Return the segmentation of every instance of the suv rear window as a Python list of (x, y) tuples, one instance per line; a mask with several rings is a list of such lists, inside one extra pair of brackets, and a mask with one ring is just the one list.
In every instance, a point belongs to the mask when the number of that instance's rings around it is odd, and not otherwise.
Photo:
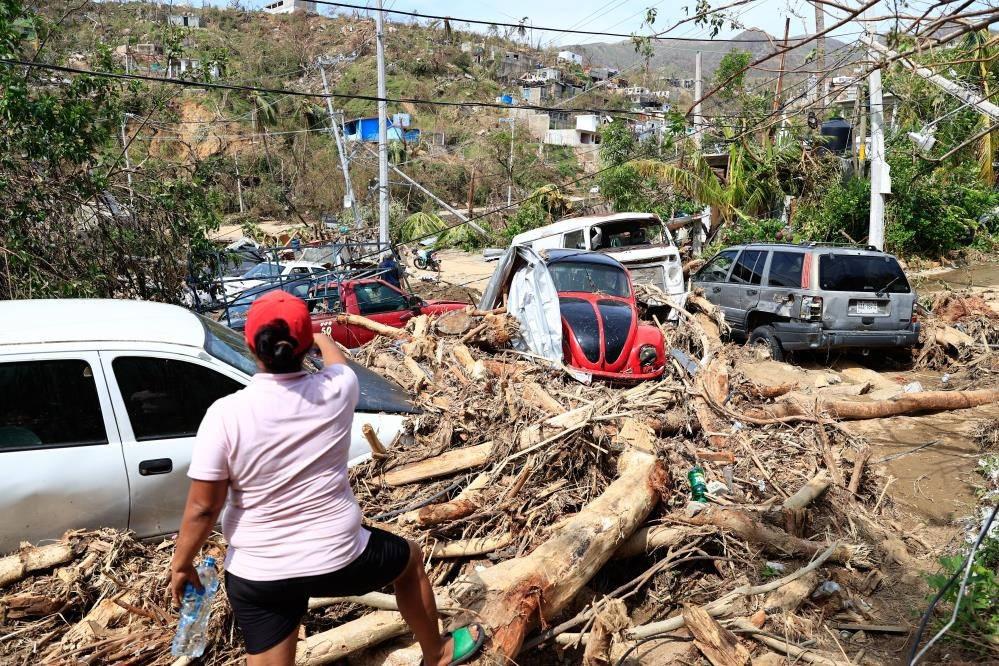
[(845, 292), (893, 293), (910, 293), (910, 286), (899, 264), (893, 257), (881, 255), (824, 254), (820, 256), (819, 267), (819, 285), (822, 290)]

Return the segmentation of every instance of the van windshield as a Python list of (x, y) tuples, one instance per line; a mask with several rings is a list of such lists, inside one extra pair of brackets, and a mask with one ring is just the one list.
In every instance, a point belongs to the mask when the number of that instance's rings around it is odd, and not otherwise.
[(663, 244), (672, 244), (672, 240), (666, 231), (665, 226), (660, 222), (652, 220), (624, 220), (616, 222), (604, 223), (590, 228), (592, 250), (611, 250), (624, 247)]
[(874, 294), (889, 293), (910, 293), (910, 286), (897, 260), (889, 256), (871, 255), (825, 254), (820, 256), (819, 269), (819, 285), (822, 290), (844, 292), (866, 292)]

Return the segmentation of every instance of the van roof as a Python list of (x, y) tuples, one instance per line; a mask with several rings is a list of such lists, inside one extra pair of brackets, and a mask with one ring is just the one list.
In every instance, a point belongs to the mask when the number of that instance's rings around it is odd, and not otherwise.
[(168, 343), (199, 347), (204, 345), (205, 332), (200, 320), (195, 314), (179, 306), (132, 300), (70, 299), (7, 300), (0, 302), (0, 345), (97, 342), (145, 342)]
[(563, 219), (548, 225), (519, 234), (512, 239), (512, 245), (524, 244), (551, 235), (555, 235), (574, 231), (596, 223), (614, 222), (632, 220), (644, 222), (662, 222), (658, 215), (653, 213), (635, 212), (624, 212), (608, 215), (601, 215), (583, 216)]

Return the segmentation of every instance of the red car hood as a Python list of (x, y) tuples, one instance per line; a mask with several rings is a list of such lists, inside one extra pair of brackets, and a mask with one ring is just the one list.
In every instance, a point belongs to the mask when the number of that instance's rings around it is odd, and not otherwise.
[(563, 324), (565, 350), (568, 352), (566, 360), (573, 366), (587, 371), (616, 373), (625, 370), (635, 339), (638, 320), (634, 307), (629, 301), (590, 293), (566, 292), (559, 294), (560, 306)]

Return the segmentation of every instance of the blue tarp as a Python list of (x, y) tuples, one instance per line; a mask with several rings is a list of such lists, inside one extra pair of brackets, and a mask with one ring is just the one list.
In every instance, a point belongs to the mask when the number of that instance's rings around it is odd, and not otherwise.
[[(378, 117), (369, 117), (350, 120), (345, 123), (345, 133), (348, 141), (378, 142)], [(388, 141), (399, 141), (412, 142), (420, 140), (420, 130), (414, 129), (406, 131), (402, 128), (393, 126), (391, 119), (388, 119)]]

